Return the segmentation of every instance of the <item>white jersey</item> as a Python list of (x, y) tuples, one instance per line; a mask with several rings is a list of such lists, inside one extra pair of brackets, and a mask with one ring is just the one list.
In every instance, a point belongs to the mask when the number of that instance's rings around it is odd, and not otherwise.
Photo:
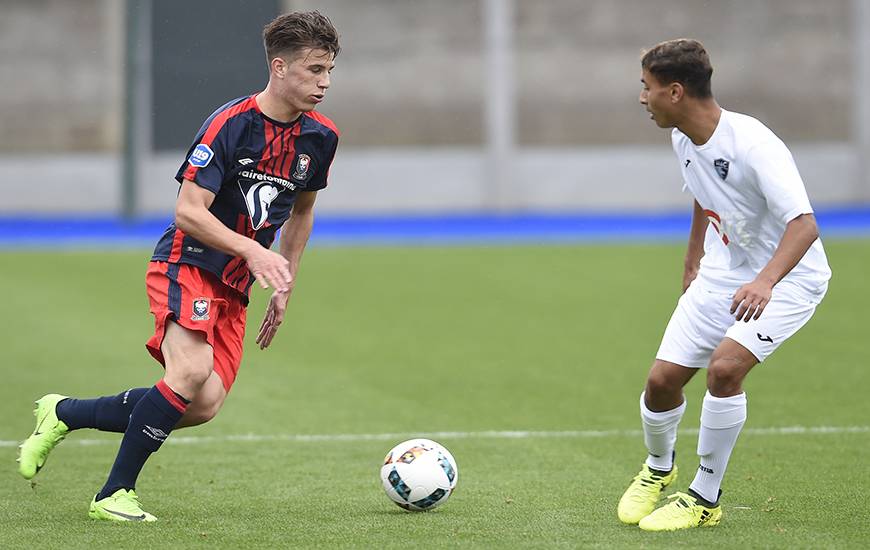
[[(802, 180), (788, 148), (772, 131), (754, 117), (723, 110), (717, 127), (707, 143), (697, 147), (685, 134), (675, 128), (672, 133), (672, 144), (680, 163), (685, 186), (692, 193), (710, 221), (705, 238), (704, 251), (698, 278), (704, 285), (733, 290), (753, 280), (771, 259), (784, 233), (787, 223), (800, 215), (813, 212)], [(831, 273), (821, 241), (817, 239), (793, 270), (784, 277), (783, 282), (789, 281), (819, 301), (824, 296)]]

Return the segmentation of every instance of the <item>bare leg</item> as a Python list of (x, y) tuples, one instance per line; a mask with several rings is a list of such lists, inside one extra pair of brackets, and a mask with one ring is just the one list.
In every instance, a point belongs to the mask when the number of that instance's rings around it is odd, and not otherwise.
[(213, 418), (220, 409), (227, 395), (222, 381), (216, 372), (212, 371), (205, 383), (204, 383), (196, 396), (188, 407), (180, 422), (176, 425), (176, 429), (200, 425), (207, 422)]
[(645, 405), (651, 412), (660, 412), (672, 410), (684, 403), (683, 388), (699, 370), (656, 359), (648, 375), (645, 393)]

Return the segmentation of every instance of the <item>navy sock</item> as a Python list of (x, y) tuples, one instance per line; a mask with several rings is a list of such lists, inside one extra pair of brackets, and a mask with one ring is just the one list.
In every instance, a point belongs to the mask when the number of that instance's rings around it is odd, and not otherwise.
[(83, 428), (93, 428), (103, 431), (123, 433), (127, 427), (130, 415), (133, 409), (140, 399), (148, 392), (150, 388), (133, 388), (116, 395), (101, 397), (93, 399), (82, 399), (68, 398), (59, 402), (56, 409), (57, 416), (62, 421), (72, 430)]
[(157, 451), (181, 418), (189, 402), (174, 392), (161, 380), (158, 384), (148, 390), (134, 407), (118, 453), (106, 483), (97, 496), (97, 500), (107, 497), (119, 489), (134, 489), (138, 476), (151, 454)]

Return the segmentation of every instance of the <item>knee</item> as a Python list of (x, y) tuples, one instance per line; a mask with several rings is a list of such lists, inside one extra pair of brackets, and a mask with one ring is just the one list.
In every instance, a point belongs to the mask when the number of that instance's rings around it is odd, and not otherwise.
[(166, 377), (167, 383), (171, 388), (189, 399), (197, 394), (199, 390), (205, 383), (211, 373), (211, 367), (206, 365), (200, 366), (188, 365), (184, 368), (167, 369)]
[(198, 409), (190, 410), (189, 413), (185, 413), (183, 426), (195, 426), (204, 424), (208, 422), (216, 416), (217, 412), (217, 408), (206, 408), (204, 409)]
[(188, 408), (180, 422), (178, 427), (187, 427), (201, 425), (207, 423), (215, 417), (220, 409), (222, 403), (215, 401), (210, 401), (206, 402), (200, 401), (194, 401)]
[(654, 398), (658, 396), (669, 396), (675, 393), (682, 394), (682, 386), (679, 382), (668, 377), (666, 373), (661, 370), (652, 369), (648, 377), (646, 387), (646, 393), (649, 398)]
[(718, 359), (714, 358), (709, 365), (707, 375), (707, 387), (711, 394), (716, 397), (728, 397), (739, 394), (741, 392), (743, 376), (742, 371), (732, 360), (720, 358)]

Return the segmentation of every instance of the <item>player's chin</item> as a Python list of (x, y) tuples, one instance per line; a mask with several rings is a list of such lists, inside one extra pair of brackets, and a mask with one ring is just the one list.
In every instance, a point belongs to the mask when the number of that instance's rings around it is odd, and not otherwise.
[(662, 117), (658, 117), (653, 113), (648, 111), (650, 120), (651, 120), (660, 128), (672, 128), (674, 124), (671, 124), (667, 121), (661, 118)]
[(304, 101), (303, 105), (304, 107), (303, 111), (308, 112), (314, 110), (317, 106), (319, 104), (324, 100), (324, 96), (312, 96)]
[(668, 121), (659, 119), (654, 117), (652, 117), (652, 119), (659, 128), (667, 129), (675, 127), (674, 126), (674, 124)]

